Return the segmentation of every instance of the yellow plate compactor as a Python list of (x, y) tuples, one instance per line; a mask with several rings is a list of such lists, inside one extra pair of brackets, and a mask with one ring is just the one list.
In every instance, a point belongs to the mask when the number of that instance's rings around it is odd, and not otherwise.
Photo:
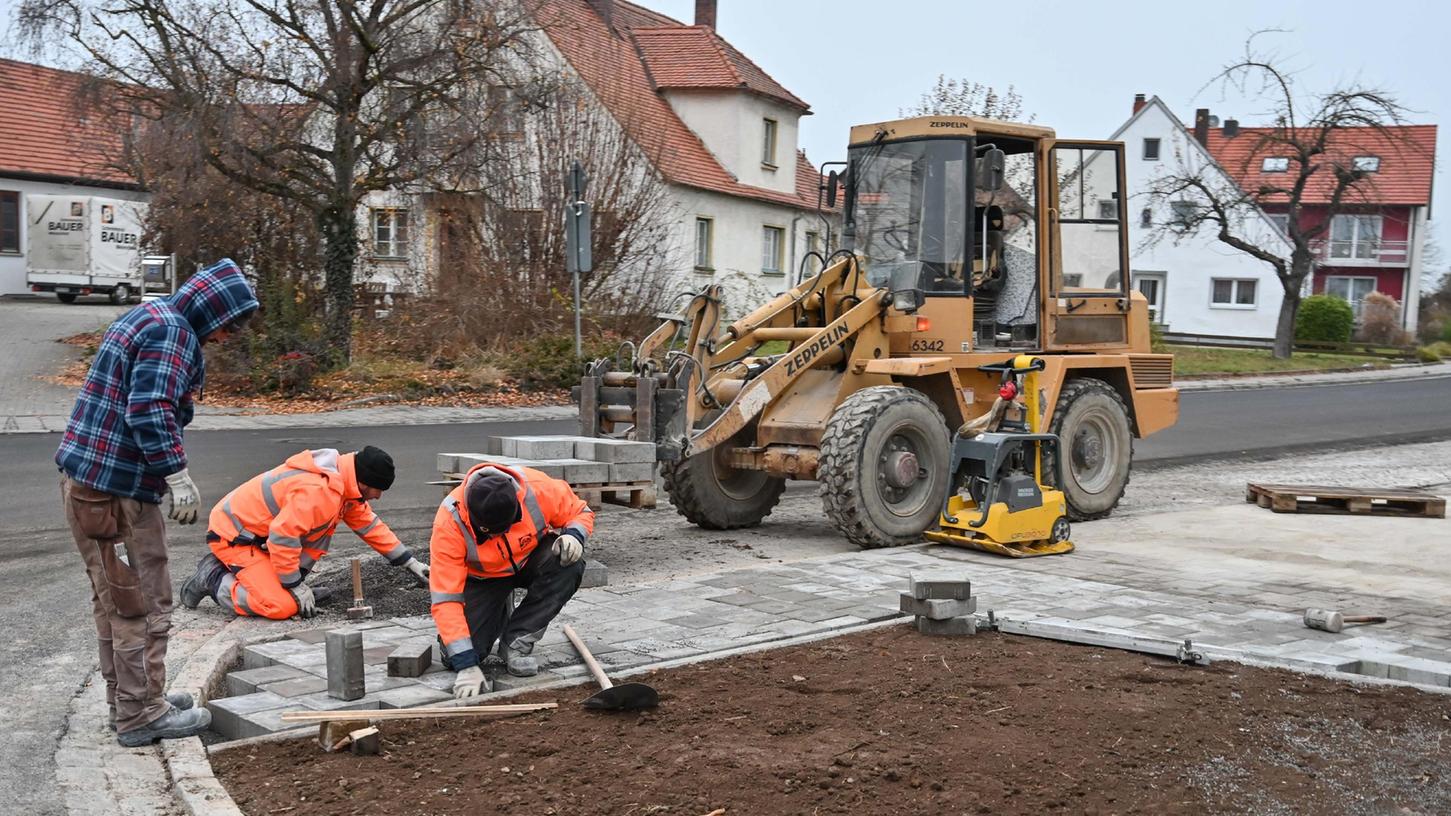
[[(924, 537), (934, 542), (972, 548), (1013, 558), (1067, 553), (1073, 550), (1064, 494), (1044, 481), (1045, 454), (1058, 469), (1062, 462), (1058, 435), (1038, 431), (1042, 425), (1041, 400), (1036, 374), (1044, 368), (1044, 360), (1023, 354), (1007, 363), (983, 366), (979, 370), (1002, 373), (998, 399), (981, 423), (968, 423), (954, 435), (951, 458), (952, 485), (939, 522), (941, 529), (926, 532)], [(1009, 418), (1009, 413), (1019, 414), (1018, 420)]]

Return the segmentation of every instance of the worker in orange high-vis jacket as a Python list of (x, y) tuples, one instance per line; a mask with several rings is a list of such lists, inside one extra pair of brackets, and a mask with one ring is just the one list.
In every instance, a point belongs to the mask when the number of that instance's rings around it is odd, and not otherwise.
[(422, 585), (427, 583), (430, 567), (413, 557), (408, 547), (377, 517), (369, 505), (392, 486), (396, 472), (390, 455), (370, 445), (355, 453), (341, 454), (335, 449), (305, 450), (289, 458), (280, 466), (253, 478), (226, 495), (211, 511), (207, 538), (211, 551), (202, 558), (195, 573), (181, 589), (181, 602), (192, 609), (208, 596), (233, 614), (280, 620), (295, 616), (312, 617), (321, 598), (304, 580), (316, 563), (328, 552), (335, 529), (341, 521), (392, 564), (409, 570)]
[[(594, 527), (594, 513), (565, 482), (529, 468), (485, 463), (473, 467), (443, 502), (436, 515), (431, 538), (431, 608), (448, 667), (457, 672), (453, 693), (459, 698), (477, 695), (491, 685), (480, 665), (501, 638), (507, 670), (517, 677), (537, 674), (537, 660), (530, 654), (550, 623), (579, 588), (584, 573), (583, 547)], [(513, 589), (526, 588), (528, 592), (517, 608), (509, 612)]]

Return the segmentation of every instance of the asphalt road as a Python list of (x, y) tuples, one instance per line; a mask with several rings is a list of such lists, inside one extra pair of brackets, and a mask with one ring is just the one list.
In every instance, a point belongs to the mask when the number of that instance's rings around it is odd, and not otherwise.
[[(27, 813), (60, 812), (52, 790), (37, 781), (53, 778), (52, 752), (63, 725), (66, 706), (94, 665), (94, 634), (89, 616), (89, 588), (60, 514), (56, 471), (52, 459), (58, 435), (0, 435), (0, 618), (0, 688), (11, 703), (0, 709), (0, 802), (27, 802)], [(1451, 377), (1395, 383), (1191, 393), (1182, 395), (1181, 418), (1176, 427), (1138, 443), (1135, 460), (1143, 467), (1215, 458), (1266, 457), (1302, 449), (1325, 449), (1451, 438)], [(444, 491), (425, 482), (433, 478), (436, 452), (477, 450), (479, 440), (491, 435), (573, 432), (572, 421), (535, 422), (277, 431), (217, 431), (188, 433), (187, 444), (193, 475), (209, 504), (233, 486), (303, 448), (328, 446), (347, 450), (371, 443), (391, 452), (401, 477), (377, 507), (406, 541), (424, 547), (429, 521)], [(203, 547), (199, 528), (172, 528), (173, 580), (177, 583), (192, 568)]]

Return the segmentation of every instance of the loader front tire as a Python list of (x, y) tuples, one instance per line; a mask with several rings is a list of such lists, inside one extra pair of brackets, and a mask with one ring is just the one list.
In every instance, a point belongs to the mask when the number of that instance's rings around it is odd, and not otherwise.
[(845, 399), (829, 418), (822, 441), (818, 477), (825, 514), (847, 539), (866, 549), (913, 544), (938, 520), (950, 482), (949, 465), (950, 443), (945, 419), (935, 405), (921, 392), (904, 386), (874, 386), (857, 391)]
[(1059, 436), (1059, 446), (1064, 459), (1060, 480), (1051, 455), (1045, 458), (1045, 480), (1056, 485), (1065, 494), (1069, 520), (1084, 521), (1107, 517), (1117, 505), (1125, 492), (1130, 476), (1133, 437), (1127, 408), (1122, 398), (1114, 388), (1102, 380), (1084, 377), (1067, 381), (1061, 389), (1049, 431)]
[(762, 472), (730, 467), (723, 458), (730, 444), (723, 444), (675, 463), (662, 463), (661, 468), (665, 489), (678, 513), (697, 526), (707, 529), (724, 530), (757, 526), (772, 512), (785, 488), (785, 480)]

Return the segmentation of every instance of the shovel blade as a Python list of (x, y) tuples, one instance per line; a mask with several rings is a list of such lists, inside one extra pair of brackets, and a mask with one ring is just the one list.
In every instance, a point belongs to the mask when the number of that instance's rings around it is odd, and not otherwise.
[(654, 688), (642, 683), (632, 682), (617, 685), (599, 691), (583, 702), (584, 707), (596, 710), (633, 710), (657, 707), (659, 699), (658, 693)]

